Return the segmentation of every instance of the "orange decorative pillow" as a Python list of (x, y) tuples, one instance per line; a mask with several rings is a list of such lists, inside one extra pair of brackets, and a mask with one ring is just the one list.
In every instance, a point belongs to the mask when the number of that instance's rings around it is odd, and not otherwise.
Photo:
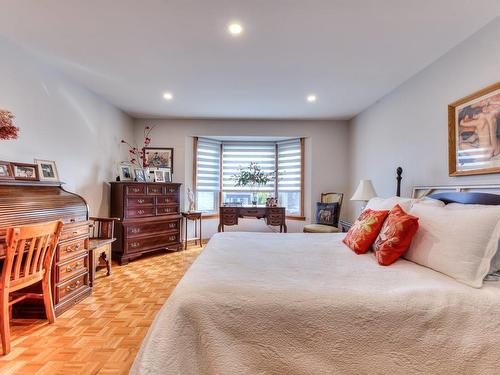
[(361, 214), (347, 233), (346, 237), (342, 241), (357, 254), (363, 254), (367, 252), (377, 237), (387, 216), (388, 216), (389, 212), (388, 210), (374, 211), (376, 210), (366, 209)]
[(417, 217), (407, 214), (398, 204), (391, 209), (386, 220), (383, 225), (381, 230), (373, 245), (374, 253), (379, 264), (386, 266), (393, 263), (406, 253), (409, 247), (413, 237), (417, 231), (419, 226)]

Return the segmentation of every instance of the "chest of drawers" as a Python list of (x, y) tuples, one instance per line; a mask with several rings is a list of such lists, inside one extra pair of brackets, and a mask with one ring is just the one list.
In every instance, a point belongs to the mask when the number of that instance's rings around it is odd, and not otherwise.
[(122, 265), (146, 253), (159, 250), (178, 250), (181, 246), (181, 239), (180, 232), (181, 226), (180, 203), (180, 184), (174, 183), (149, 183), (127, 182), (111, 182), (111, 216), (120, 218), (120, 222), (116, 223), (115, 232), (117, 239), (113, 244), (113, 252)]

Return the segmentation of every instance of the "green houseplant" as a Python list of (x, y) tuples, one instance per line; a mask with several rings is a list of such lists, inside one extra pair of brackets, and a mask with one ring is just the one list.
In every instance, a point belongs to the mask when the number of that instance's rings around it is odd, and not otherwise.
[[(264, 172), (260, 166), (256, 162), (251, 162), (248, 167), (240, 167), (238, 172), (232, 176), (235, 181), (235, 187), (243, 187), (250, 186), (254, 187), (259, 186), (264, 186), (275, 178), (274, 173), (268, 173)], [(253, 205), (257, 205), (257, 201), (254, 199), (252, 202)]]

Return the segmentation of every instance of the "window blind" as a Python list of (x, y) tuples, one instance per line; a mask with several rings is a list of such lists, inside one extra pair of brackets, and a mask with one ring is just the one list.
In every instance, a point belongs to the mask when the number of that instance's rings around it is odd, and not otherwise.
[[(274, 192), (275, 188), (274, 174), (275, 172), (275, 142), (223, 142), (223, 151), (222, 160), (223, 172), (222, 185), (223, 191), (251, 191)], [(248, 168), (251, 162), (257, 163), (264, 173), (272, 174), (273, 179), (264, 186), (257, 186), (235, 187), (236, 181), (233, 176), (238, 173), (240, 168)]]
[(278, 142), (278, 191), (301, 191), (301, 166), (302, 160), (300, 139), (296, 139)]
[(196, 190), (201, 191), (220, 192), (220, 146), (221, 142), (204, 138), (198, 138), (196, 154)]

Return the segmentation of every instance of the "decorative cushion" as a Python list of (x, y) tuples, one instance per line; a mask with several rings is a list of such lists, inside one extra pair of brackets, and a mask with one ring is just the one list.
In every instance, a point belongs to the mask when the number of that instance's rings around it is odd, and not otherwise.
[(418, 228), (418, 218), (408, 214), (398, 205), (392, 208), (387, 217), (378, 236), (373, 245), (374, 254), (379, 264), (387, 266), (393, 263), (405, 254)]
[(316, 202), (316, 224), (335, 226), (337, 223), (338, 210), (339, 204), (337, 203), (326, 203)]
[(409, 214), (419, 217), (419, 229), (414, 238), (407, 253), (404, 257), (409, 260), (419, 264), (433, 269), (449, 276), (467, 285), (478, 288), (482, 286), (483, 280), (490, 269), (491, 262), (498, 245), (498, 234), (500, 230), (499, 220), (500, 216), (500, 207), (483, 209), (451, 209), (444, 207), (437, 207), (419, 204), (414, 204)]
[(405, 198), (395, 196), (387, 198), (383, 198), (377, 197), (373, 198), (367, 203), (366, 208), (369, 208), (373, 210), (390, 210), (398, 204), (405, 212), (409, 212), (413, 204), (417, 203), (421, 203), (431, 205), (439, 206), (443, 207), (445, 204), (441, 201), (434, 199), (425, 197), (421, 199)]
[(346, 237), (342, 240), (345, 244), (358, 254), (363, 254), (367, 252), (377, 237), (380, 231), (384, 221), (389, 214), (389, 210), (377, 211), (366, 208), (361, 214), (347, 233)]
[(310, 224), (305, 226), (304, 225), (303, 232), (308, 233), (335, 233), (340, 232), (340, 229), (336, 227), (328, 225), (314, 224)]

